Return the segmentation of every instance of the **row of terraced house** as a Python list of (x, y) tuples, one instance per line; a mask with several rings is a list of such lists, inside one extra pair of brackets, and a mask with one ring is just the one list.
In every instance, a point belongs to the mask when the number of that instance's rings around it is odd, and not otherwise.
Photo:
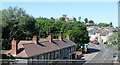
[(11, 54), (15, 57), (19, 59), (51, 59), (49, 60), (56, 59), (74, 59), (76, 58), (75, 54), (76, 48), (76, 44), (70, 40), (70, 39), (69, 35), (66, 36), (66, 40), (65, 38), (64, 40), (61, 34), (58, 36), (58, 39), (53, 39), (51, 35), (50, 35), (46, 38), (37, 38), (37, 36), (33, 36), (32, 40), (21, 40), (17, 43), (15, 39), (13, 37), (13, 40), (11, 42), (11, 50), (2, 50), (1, 54)]

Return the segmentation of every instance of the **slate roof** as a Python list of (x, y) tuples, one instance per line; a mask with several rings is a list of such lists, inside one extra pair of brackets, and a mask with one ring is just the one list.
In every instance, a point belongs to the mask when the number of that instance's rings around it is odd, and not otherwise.
[(87, 32), (91, 33), (89, 34), (100, 33), (100, 30), (98, 29), (92, 29)]
[(100, 33), (101, 36), (105, 36), (112, 32), (114, 32), (118, 31), (118, 29), (113, 27), (106, 27), (99, 29), (97, 27), (93, 27), (93, 29), (87, 31), (91, 34), (98, 33)]
[(106, 36), (110, 33), (105, 29), (101, 29), (100, 31), (100, 35), (102, 36)]
[(23, 44), (23, 49), (19, 54), (18, 52), (17, 57), (31, 57), (37, 55), (46, 53), (57, 50), (70, 47), (76, 45), (75, 43), (70, 40), (64, 39), (62, 40), (64, 41), (60, 41), (57, 39), (53, 39), (52, 42), (50, 42), (45, 39), (41, 39), (38, 44), (30, 43)]

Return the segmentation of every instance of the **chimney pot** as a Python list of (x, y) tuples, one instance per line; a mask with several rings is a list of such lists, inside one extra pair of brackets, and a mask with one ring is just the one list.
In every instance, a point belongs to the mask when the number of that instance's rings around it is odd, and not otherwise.
[(66, 39), (70, 40), (70, 36), (68, 35), (67, 34)]
[(58, 40), (61, 41), (62, 41), (62, 35), (61, 33), (58, 37)]
[(36, 45), (37, 43), (37, 36), (33, 36), (32, 40)]
[(11, 49), (11, 54), (15, 56), (17, 55), (17, 44), (15, 39), (14, 41), (14, 37), (11, 43), (12, 48)]
[(49, 42), (52, 42), (52, 39), (51, 34), (50, 36), (49, 34), (47, 38)]

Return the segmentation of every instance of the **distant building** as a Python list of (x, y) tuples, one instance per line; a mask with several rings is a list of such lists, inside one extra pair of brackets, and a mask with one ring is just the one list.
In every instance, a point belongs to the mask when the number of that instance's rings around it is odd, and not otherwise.
[(63, 18), (64, 17), (66, 22), (73, 22), (75, 20), (72, 18), (67, 17), (67, 15), (65, 14), (63, 14)]
[(108, 37), (114, 33), (115, 32), (117, 32), (117, 29), (112, 27), (105, 27), (101, 28), (94, 26), (90, 26), (92, 27), (87, 27), (88, 32), (90, 37), (90, 40), (96, 40), (96, 38), (99, 43), (104, 43), (108, 41)]

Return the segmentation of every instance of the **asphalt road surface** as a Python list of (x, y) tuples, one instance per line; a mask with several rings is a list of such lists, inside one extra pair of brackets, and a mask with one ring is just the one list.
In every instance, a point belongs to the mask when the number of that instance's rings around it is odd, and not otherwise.
[[(108, 47), (108, 45), (105, 44), (100, 44), (100, 45), (91, 44), (89, 45), (89, 53), (97, 53), (94, 56), (91, 57), (92, 58), (86, 61), (86, 63), (84, 65), (89, 65), (90, 64), (91, 65), (92, 62), (92, 65), (94, 65), (95, 64), (96, 65), (97, 64), (97, 65), (100, 64), (100, 65), (105, 65), (106, 64), (107, 65), (108, 64), (108, 65), (112, 65), (112, 63), (114, 61), (115, 57), (113, 57), (113, 55), (114, 53), (117, 53), (117, 46), (113, 45), (112, 46)], [(108, 63), (106, 64), (106, 63)]]

